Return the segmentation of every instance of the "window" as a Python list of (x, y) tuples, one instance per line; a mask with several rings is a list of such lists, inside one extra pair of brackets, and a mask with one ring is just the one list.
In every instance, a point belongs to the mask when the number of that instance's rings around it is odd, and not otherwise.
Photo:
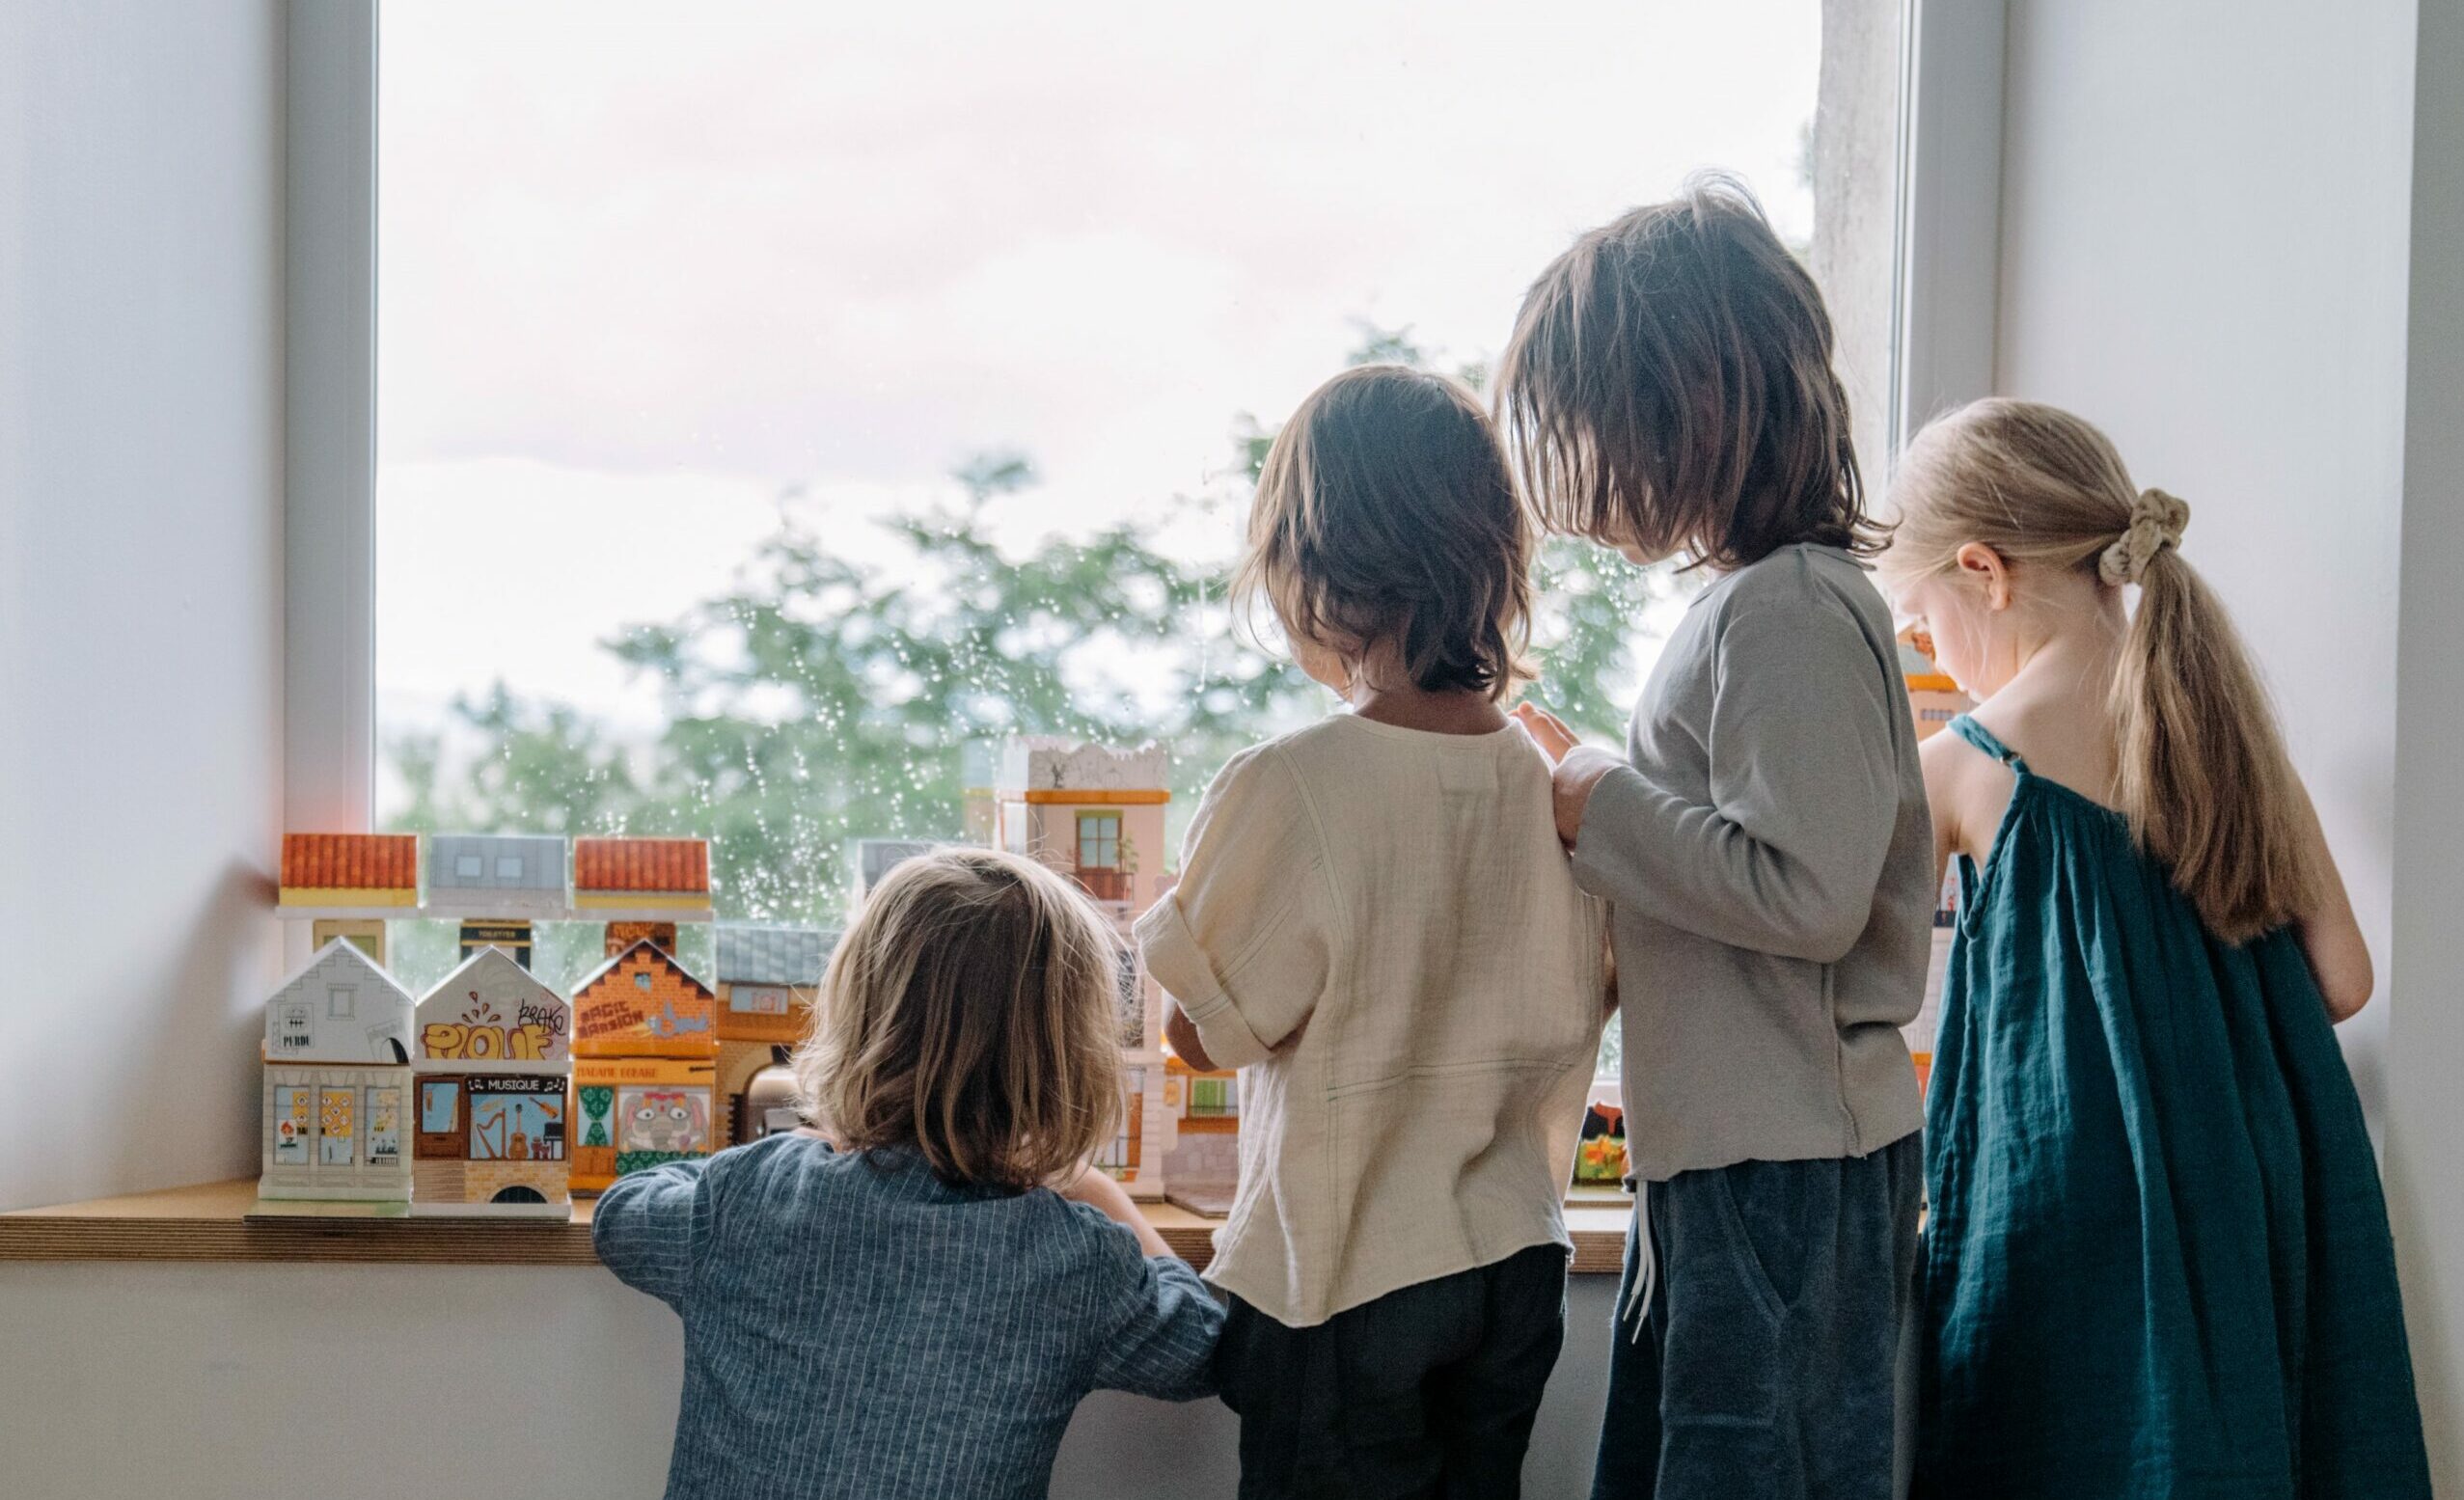
[[(1176, 777), (1167, 849), (1227, 753), (1323, 712), (1324, 694), (1235, 632), (1220, 592), (1256, 462), (1274, 425), (1316, 382), (1355, 357), (1410, 361), (1475, 378), (1502, 343), (1523, 286), (1574, 233), (1714, 164), (1742, 174), (1827, 288), (1868, 468), (1877, 475), (1892, 389), (1899, 7), (1769, 3), (1426, 11), (1406, 30), (1372, 13), (1271, 0), (1201, 15), (1117, 4), (863, 11), (746, 0), (726, 23), (639, 0), (392, 7), (380, 12), (375, 673), (380, 823), (400, 829), (712, 834), (721, 915), (828, 922), (843, 913), (855, 838), (960, 836), (976, 749), (1020, 729), (1172, 743)], [(1688, 583), (1561, 543), (1543, 558), (1539, 654), (1560, 711), (1613, 735)], [(451, 932), (402, 923), (394, 967), (416, 989), (451, 968)], [(541, 977), (566, 985), (597, 961), (595, 935), (542, 927)], [(1081, 863), (1121, 860), (1113, 838), (1079, 829)], [(486, 609), (441, 608), (446, 584)]]
[(1081, 813), (1078, 818), (1078, 864), (1081, 869), (1113, 870), (1120, 868), (1120, 839), (1121, 818), (1118, 813)]
[(419, 1130), (423, 1134), (445, 1134), (454, 1131), (460, 1087), (459, 1081), (452, 1079), (422, 1080), (420, 1087), (421, 1112)]
[(331, 1019), (351, 1019), (355, 1014), (355, 988), (347, 986), (331, 986), (328, 991), (328, 1014)]
[(500, 857), (496, 862), (496, 878), (500, 881), (519, 881), (523, 876), (523, 860), (518, 857)]
[(463, 855), (455, 857), (454, 872), (458, 880), (476, 881), (481, 878), (484, 866), (481, 857), (475, 855)]

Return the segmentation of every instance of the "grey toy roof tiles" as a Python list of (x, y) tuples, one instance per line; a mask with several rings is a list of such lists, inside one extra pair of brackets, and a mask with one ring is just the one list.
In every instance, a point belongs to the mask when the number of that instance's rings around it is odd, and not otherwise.
[(562, 893), (566, 879), (566, 839), (561, 835), (507, 835), (434, 834), (429, 836), (427, 881), (429, 891), (541, 891)]
[(716, 931), (716, 978), (719, 983), (809, 987), (819, 984), (835, 935), (815, 928), (742, 923), (720, 923)]

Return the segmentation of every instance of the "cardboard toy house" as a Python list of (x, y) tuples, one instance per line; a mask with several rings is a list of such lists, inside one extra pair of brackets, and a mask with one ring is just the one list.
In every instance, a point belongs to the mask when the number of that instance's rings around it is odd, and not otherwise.
[(534, 919), (566, 916), (566, 839), (558, 835), (435, 834), (428, 837), (427, 915), (462, 918), (459, 934), (459, 957), (466, 960), (486, 947), (500, 948), (527, 969), (533, 962)]
[(603, 931), (603, 958), (616, 958), (637, 941), (648, 941), (671, 954), (677, 951), (678, 924), (672, 921), (617, 920), (607, 922)]
[(268, 998), (265, 1015), (260, 1199), (273, 1202), (400, 1204), (406, 1212), (412, 1186), (411, 1161), (404, 1148), (404, 1119), (410, 1100), (413, 1008), (410, 995), (359, 948), (339, 940), (322, 948)]
[(566, 1217), (570, 1211), (566, 1136), (571, 1011), (566, 1001), (498, 947), (482, 947), (419, 1001), (412, 1211), (421, 1215)]
[(597, 1193), (621, 1175), (669, 1160), (705, 1155), (711, 1150), (716, 1056), (714, 993), (658, 945), (643, 940), (608, 961), (578, 984), (573, 995), (573, 1090), (571, 1190), (579, 1194)]
[(1160, 745), (1126, 750), (1063, 739), (1033, 737), (1006, 743), (995, 779), (993, 818), (995, 845), (1037, 859), (1079, 884), (1122, 935), (1127, 963), (1122, 999), (1122, 1046), (1130, 1098), (1123, 1130), (1096, 1162), (1118, 1178), (1133, 1197), (1161, 1198), (1164, 1191), (1164, 1160), (1177, 1142), (1177, 1113), (1166, 1101), (1166, 1056), (1162, 1041), (1161, 991), (1136, 957), (1130, 927), (1169, 886), (1164, 872), (1167, 757)]
[[(381, 922), (387, 916), (413, 916), (418, 905), (418, 838), (417, 834), (286, 833), (283, 841), (278, 903), (286, 916)], [(327, 940), (320, 938), (315, 945), (321, 950)]]
[(1596, 1079), (1587, 1101), (1573, 1175), (1575, 1188), (1621, 1188), (1630, 1172), (1625, 1119), (1619, 1097), (1620, 1084), (1616, 1078)]
[[(1912, 625), (1899, 633), (1900, 650), (1905, 684), (1920, 742), (1939, 731), (1960, 714), (1970, 711), (1975, 705), (1937, 666), (1930, 636)], [(1941, 991), (1947, 971), (1956, 920), (1958, 884), (1956, 863), (1947, 873), (1933, 917), (1931, 949), (1924, 996), (1918, 1018), (1903, 1030), (1915, 1063), (1921, 1090), (1929, 1082), (1938, 1021)]]
[(1237, 1074), (1228, 1070), (1200, 1072), (1168, 1051), (1165, 1062), (1165, 1104), (1175, 1114), (1176, 1140), (1164, 1166), (1171, 1202), (1191, 1212), (1218, 1216), (1228, 1214), (1239, 1181), (1240, 1093)]
[[(768, 1070), (782, 1067), (807, 1031), (835, 936), (816, 928), (722, 921), (716, 928), (716, 989), (717, 1083), (720, 1105), (716, 1127), (719, 1148), (762, 1138), (780, 1123), (770, 1118), (772, 1105), (767, 1102), (780, 1080), (773, 1078), (758, 1104), (751, 1098), (755, 1080)], [(784, 1092), (792, 1100), (791, 1082)]]
[(713, 910), (709, 843), (699, 838), (577, 837), (573, 846), (573, 910), (582, 917), (611, 921), (707, 921)]

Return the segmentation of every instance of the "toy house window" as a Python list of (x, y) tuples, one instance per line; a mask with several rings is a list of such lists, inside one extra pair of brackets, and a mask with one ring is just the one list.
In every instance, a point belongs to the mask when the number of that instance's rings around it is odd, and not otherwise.
[(634, 983), (638, 990), (647, 993), (653, 988), (652, 976), (646, 972), (641, 972), (634, 975)]
[(1120, 839), (1121, 816), (1117, 813), (1081, 813), (1078, 819), (1078, 865), (1082, 869), (1117, 870), (1120, 866)]
[(334, 1019), (351, 1019), (355, 1014), (355, 988), (348, 986), (333, 986), (328, 988), (328, 1016)]
[(505, 881), (520, 880), (523, 872), (523, 860), (518, 857), (500, 857), (496, 862), (496, 878)]
[(460, 1086), (459, 1080), (451, 1079), (422, 1080), (420, 1088), (420, 1132), (426, 1134), (449, 1133), (454, 1130)]
[(475, 880), (481, 877), (485, 863), (480, 856), (474, 855), (463, 855), (456, 857), (454, 863), (454, 873), (458, 879)]

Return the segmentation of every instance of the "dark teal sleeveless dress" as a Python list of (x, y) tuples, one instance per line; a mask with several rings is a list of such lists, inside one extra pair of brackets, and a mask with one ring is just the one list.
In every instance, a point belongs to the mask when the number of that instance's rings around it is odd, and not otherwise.
[(2416, 1500), (2431, 1493), (2385, 1206), (2360, 1104), (2303, 953), (2289, 929), (2233, 947), (2211, 939), (2161, 870), (2136, 848), (2121, 815), (2031, 772), (1982, 726), (1962, 716), (1951, 728), (2013, 770), (2015, 789), (1984, 868), (1960, 860), (1961, 898), (1929, 1092), (1917, 1495), (1933, 1500)]

